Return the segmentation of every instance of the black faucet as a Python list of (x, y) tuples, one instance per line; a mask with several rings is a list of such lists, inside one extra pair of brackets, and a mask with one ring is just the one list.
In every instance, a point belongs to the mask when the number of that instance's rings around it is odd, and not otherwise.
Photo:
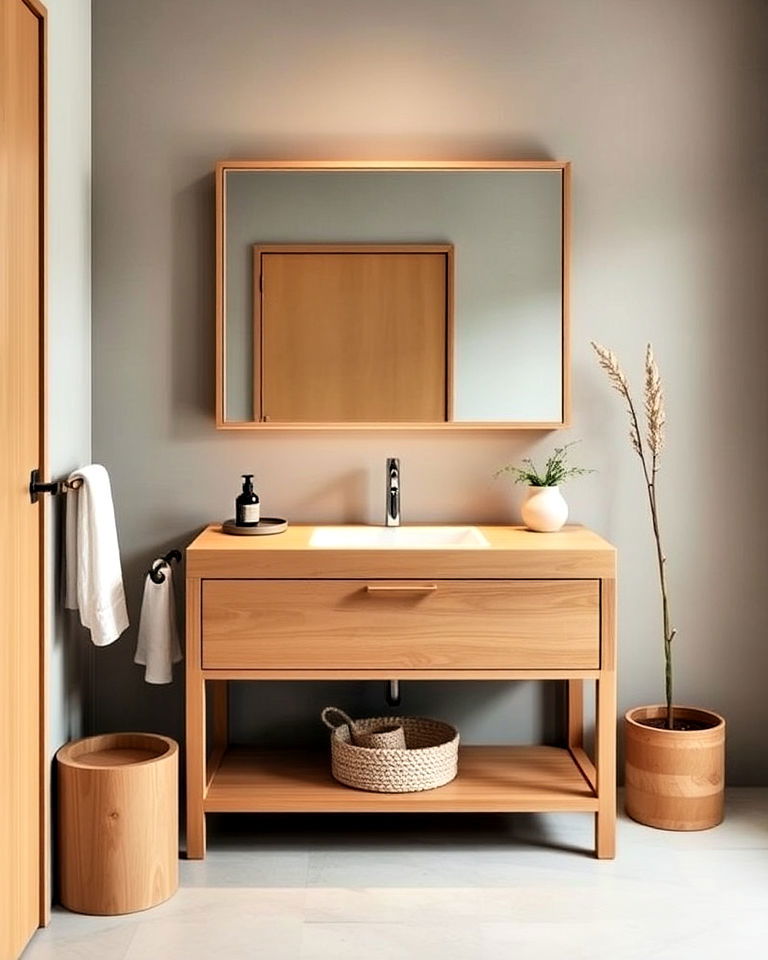
[(386, 467), (387, 475), (386, 508), (385, 525), (389, 527), (396, 527), (400, 525), (401, 517), (401, 507), (400, 490), (401, 486), (400, 475), (400, 463), (399, 458), (388, 458)]

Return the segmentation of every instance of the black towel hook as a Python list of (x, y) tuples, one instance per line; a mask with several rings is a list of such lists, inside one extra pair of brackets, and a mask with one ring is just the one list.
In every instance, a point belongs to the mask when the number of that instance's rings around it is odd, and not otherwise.
[(42, 482), (40, 478), (40, 471), (37, 469), (33, 469), (30, 474), (29, 489), (30, 502), (34, 504), (38, 502), (40, 494), (47, 493), (55, 496), (78, 490), (82, 486), (83, 481), (82, 477), (66, 478), (59, 480), (47, 482)]
[(153, 565), (148, 572), (149, 577), (154, 583), (159, 584), (163, 583), (166, 579), (165, 575), (162, 571), (162, 566), (169, 566), (172, 561), (180, 562), (182, 558), (181, 553), (178, 549), (172, 549)]

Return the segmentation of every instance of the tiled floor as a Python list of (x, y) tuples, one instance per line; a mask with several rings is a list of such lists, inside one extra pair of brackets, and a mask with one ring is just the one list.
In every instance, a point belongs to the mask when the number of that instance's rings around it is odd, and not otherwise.
[(599, 863), (584, 851), (591, 843), (590, 815), (348, 818), (230, 817), (213, 821), (207, 861), (181, 863), (182, 887), (173, 899), (149, 912), (114, 918), (83, 917), (57, 909), (49, 927), (36, 935), (23, 960), (201, 960), (205, 958), (263, 958), (267, 960), (497, 960), (720, 960), (766, 956), (768, 937), (768, 790), (731, 790), (726, 823), (714, 830), (693, 835), (652, 831), (622, 818), (617, 860)]

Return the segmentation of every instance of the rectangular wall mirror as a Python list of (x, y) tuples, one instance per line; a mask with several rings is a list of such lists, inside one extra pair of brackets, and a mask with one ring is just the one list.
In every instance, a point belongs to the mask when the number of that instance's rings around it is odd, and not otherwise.
[(221, 161), (216, 169), (217, 263), (217, 426), (224, 429), (275, 429), (321, 427), (397, 427), (437, 429), (556, 428), (567, 424), (569, 411), (568, 314), (570, 170), (566, 162), (534, 161), (414, 163)]

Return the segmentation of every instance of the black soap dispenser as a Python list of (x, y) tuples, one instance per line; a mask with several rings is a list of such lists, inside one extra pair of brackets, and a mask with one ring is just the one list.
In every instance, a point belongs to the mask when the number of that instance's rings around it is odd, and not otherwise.
[(244, 474), (242, 491), (237, 497), (235, 503), (235, 524), (239, 527), (253, 527), (258, 525), (260, 518), (260, 500), (253, 487), (253, 474)]

